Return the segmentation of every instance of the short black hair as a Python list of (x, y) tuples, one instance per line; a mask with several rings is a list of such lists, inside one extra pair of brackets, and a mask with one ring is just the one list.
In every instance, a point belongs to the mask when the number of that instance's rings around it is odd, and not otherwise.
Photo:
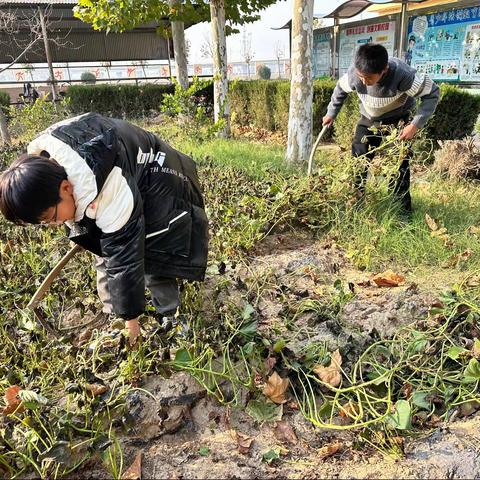
[(366, 74), (378, 74), (384, 71), (388, 64), (388, 53), (385, 47), (381, 44), (367, 43), (358, 48), (355, 57), (355, 68), (360, 72)]
[(63, 180), (67, 179), (66, 170), (53, 159), (38, 155), (23, 154), (14, 161), (0, 176), (0, 210), (7, 220), (20, 225), (27, 223), (35, 224), (40, 223), (42, 214), (48, 209), (60, 202), (60, 186)]

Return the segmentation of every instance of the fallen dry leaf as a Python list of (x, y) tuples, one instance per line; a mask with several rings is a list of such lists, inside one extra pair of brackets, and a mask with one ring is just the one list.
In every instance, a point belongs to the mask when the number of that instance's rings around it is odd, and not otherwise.
[(379, 287), (397, 287), (405, 283), (405, 278), (402, 276), (393, 272), (391, 269), (386, 271), (378, 274), (372, 277), (372, 281)]
[(83, 330), (80, 334), (77, 341), (77, 345), (80, 346), (84, 345), (85, 343), (89, 341), (92, 336), (93, 331), (89, 328)]
[(237, 442), (237, 446), (239, 453), (244, 454), (248, 454), (250, 450), (252, 444), (254, 440), (254, 438), (243, 434), (238, 432), (232, 429), (231, 434), (232, 438)]
[(263, 389), (264, 395), (275, 403), (282, 404), (286, 402), (285, 393), (288, 388), (289, 384), (289, 379), (280, 377), (277, 372), (274, 372), (268, 379)]
[(318, 454), (321, 459), (324, 459), (328, 457), (332, 456), (338, 452), (343, 446), (344, 445), (340, 442), (334, 442), (324, 446), (319, 449)]
[(276, 423), (274, 429), (275, 436), (280, 442), (284, 443), (288, 443), (294, 445), (296, 444), (298, 440), (295, 432), (292, 427), (288, 422), (282, 420), (277, 422)]
[(94, 397), (101, 395), (106, 392), (109, 388), (105, 385), (99, 384), (86, 384), (85, 387), (86, 391), (90, 392)]
[(342, 363), (342, 359), (339, 350), (336, 350), (331, 356), (331, 362), (328, 367), (320, 366), (315, 367), (313, 370), (318, 376), (321, 380), (327, 384), (332, 387), (337, 387), (341, 382), (341, 372), (340, 368)]
[(189, 413), (188, 407), (184, 405), (171, 405), (168, 409), (166, 418), (162, 422), (162, 427), (165, 433), (173, 433), (177, 431), (184, 423), (186, 418)]
[(466, 261), (471, 257), (472, 253), (472, 251), (468, 249), (461, 253), (457, 255), (455, 255), (451, 257), (444, 263), (442, 265), (443, 268), (454, 268), (459, 264)]
[(441, 239), (439, 240), (443, 241), (445, 246), (451, 246), (452, 244), (450, 237), (447, 232), (447, 229), (443, 227), (437, 230), (431, 232), (431, 237)]
[(339, 414), (342, 417), (346, 417), (350, 418), (358, 416), (358, 413), (357, 406), (354, 402), (350, 401), (345, 404), (341, 406), (340, 405)]
[(126, 472), (124, 474), (122, 477), (122, 480), (141, 480), (141, 471), (142, 457), (142, 453), (138, 452), (133, 462)]
[(272, 370), (275, 365), (277, 361), (276, 357), (269, 356), (264, 362), (266, 367), (269, 373)]
[(425, 219), (426, 223), (431, 231), (435, 231), (438, 230), (438, 226), (435, 220), (426, 213), (425, 215)]
[(480, 235), (480, 227), (478, 227), (473, 225), (469, 227), (468, 232), (471, 234), (476, 235)]
[(11, 386), (7, 388), (4, 394), (4, 398), (6, 405), (3, 411), (3, 415), (8, 415), (12, 413), (22, 413), (25, 409), (18, 394), (22, 389), (21, 387), (17, 386)]

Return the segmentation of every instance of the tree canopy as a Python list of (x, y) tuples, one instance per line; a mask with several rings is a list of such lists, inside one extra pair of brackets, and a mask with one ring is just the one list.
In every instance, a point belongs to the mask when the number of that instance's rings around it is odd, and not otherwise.
[[(210, 20), (210, 2), (206, 0), (184, 0), (174, 7), (170, 6), (170, 2), (166, 0), (80, 0), (74, 9), (75, 15), (83, 21), (91, 24), (95, 29), (109, 31), (122, 32), (152, 21), (158, 22), (162, 19), (167, 19), (171, 21), (182, 21), (192, 24)], [(227, 24), (227, 34), (238, 33), (237, 27), (258, 20), (260, 16), (258, 12), (276, 3), (278, 0), (241, 0), (237, 1), (225, 0), (225, 7)]]

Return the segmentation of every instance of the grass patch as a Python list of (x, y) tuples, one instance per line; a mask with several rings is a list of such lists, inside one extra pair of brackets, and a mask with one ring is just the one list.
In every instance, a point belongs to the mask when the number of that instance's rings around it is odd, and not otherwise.
[[(370, 195), (362, 209), (349, 211), (333, 229), (331, 233), (338, 236), (341, 243), (356, 266), (368, 269), (380, 269), (395, 266), (419, 270), (432, 267), (454, 269), (458, 271), (475, 270), (480, 268), (480, 247), (477, 236), (469, 227), (480, 225), (478, 206), (480, 199), (480, 188), (475, 183), (449, 180), (432, 173), (427, 173), (416, 179), (412, 188), (414, 211), (411, 220), (406, 221), (401, 217), (387, 195), (376, 192)], [(449, 239), (446, 243), (436, 236), (433, 237), (425, 219), (426, 214), (435, 219), (439, 227), (445, 227)], [(464, 260), (455, 257), (467, 251), (471, 251), (471, 256)]]

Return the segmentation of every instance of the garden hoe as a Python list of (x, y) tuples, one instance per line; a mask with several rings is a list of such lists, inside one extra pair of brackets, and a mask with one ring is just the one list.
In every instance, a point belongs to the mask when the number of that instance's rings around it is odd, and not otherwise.
[(312, 173), (313, 163), (313, 159), (316, 152), (318, 146), (324, 137), (330, 126), (331, 125), (325, 125), (322, 129), (317, 138), (313, 147), (309, 158), (308, 165), (307, 175), (310, 176)]
[(45, 318), (39, 306), (40, 303), (47, 292), (50, 286), (65, 266), (78, 252), (82, 250), (82, 246), (76, 245), (69, 250), (50, 272), (44, 280), (31, 299), (27, 306), (31, 310), (32, 310), (37, 320), (45, 330), (53, 335), (58, 337), (58, 333), (54, 331)]

